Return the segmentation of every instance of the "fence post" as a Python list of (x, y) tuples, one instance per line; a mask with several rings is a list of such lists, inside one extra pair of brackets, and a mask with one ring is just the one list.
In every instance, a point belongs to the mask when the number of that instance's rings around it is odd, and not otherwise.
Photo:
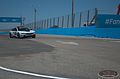
[(50, 20), (48, 17), (48, 27), (49, 29)]
[(41, 29), (41, 20), (40, 22), (39, 29)]
[(55, 24), (55, 18), (53, 18), (53, 27)]
[(44, 25), (44, 19), (43, 22), (43, 30), (45, 28)]
[(58, 19), (57, 26), (59, 26), (59, 16)]
[(64, 16), (62, 16), (62, 28), (64, 24)]
[(82, 17), (82, 12), (80, 12), (79, 24), (79, 27), (81, 27), (81, 23)]
[(74, 27), (75, 18), (75, 14), (76, 13), (72, 14), (71, 21), (71, 26)]
[(43, 21), (41, 19), (41, 27), (43, 30)]
[(47, 29), (47, 19), (45, 19), (45, 26)]
[(48, 18), (47, 21), (47, 27), (48, 29), (49, 20)]
[(43, 28), (43, 21), (42, 19), (41, 24), (42, 30)]
[(52, 26), (51, 23), (52, 25), (51, 21), (51, 17), (50, 20), (50, 27)]
[(87, 27), (89, 24), (89, 11), (88, 9), (87, 20)]
[(44, 23), (44, 30), (45, 28), (45, 20), (43, 21)]
[(67, 23), (67, 29), (69, 26), (69, 16), (68, 14)]
[(40, 21), (40, 29), (42, 29), (42, 21)]
[(45, 20), (44, 26), (46, 29), (46, 18)]
[(32, 25), (31, 23), (32, 27), (31, 25), (32, 29), (34, 29), (33, 23)]
[(95, 15), (99, 14), (98, 13), (98, 9), (96, 7), (95, 9)]
[(96, 23), (96, 18), (98, 14), (98, 10), (99, 9), (95, 8), (95, 21)]
[(73, 23), (73, 29), (75, 25), (75, 14), (74, 12)]
[(42, 28), (44, 28), (43, 22), (44, 23), (42, 19)]
[(38, 29), (37, 22), (36, 23), (36, 31)]

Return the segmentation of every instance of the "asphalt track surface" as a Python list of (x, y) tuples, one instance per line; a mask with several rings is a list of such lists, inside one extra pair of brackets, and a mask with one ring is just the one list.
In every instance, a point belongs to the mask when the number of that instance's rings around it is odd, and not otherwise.
[[(58, 36), (41, 35), (37, 35), (37, 38), (35, 39), (28, 38), (22, 39), (13, 38), (13, 39), (8, 38), (8, 36), (2, 36), (4, 35), (0, 36), (0, 66), (12, 69), (28, 72), (34, 73), (51, 76), (58, 77), (73, 79), (98, 79), (98, 72), (104, 70), (114, 70), (120, 73), (120, 40), (108, 39), (99, 39), (87, 38)], [(48, 78), (38, 77), (21, 74), (12, 72), (10, 72), (0, 69), (0, 79), (50, 79)]]

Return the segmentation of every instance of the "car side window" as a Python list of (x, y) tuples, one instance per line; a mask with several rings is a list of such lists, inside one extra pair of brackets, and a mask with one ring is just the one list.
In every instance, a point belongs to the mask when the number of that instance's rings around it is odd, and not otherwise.
[(17, 29), (15, 28), (13, 28), (12, 31), (17, 31)]

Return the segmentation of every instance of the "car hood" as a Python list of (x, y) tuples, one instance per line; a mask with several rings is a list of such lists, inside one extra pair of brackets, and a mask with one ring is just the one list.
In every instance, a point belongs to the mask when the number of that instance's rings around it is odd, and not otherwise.
[(35, 31), (33, 30), (29, 30), (31, 31), (17, 31), (20, 33), (35, 33)]

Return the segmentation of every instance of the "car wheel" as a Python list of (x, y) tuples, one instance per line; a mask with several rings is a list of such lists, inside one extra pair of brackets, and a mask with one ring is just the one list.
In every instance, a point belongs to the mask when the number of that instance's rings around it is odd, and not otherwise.
[(17, 33), (17, 37), (20, 38), (21, 38), (20, 33)]
[(36, 38), (36, 35), (33, 35), (32, 38)]
[(10, 33), (9, 32), (9, 37), (12, 38), (13, 38), (12, 34)]

